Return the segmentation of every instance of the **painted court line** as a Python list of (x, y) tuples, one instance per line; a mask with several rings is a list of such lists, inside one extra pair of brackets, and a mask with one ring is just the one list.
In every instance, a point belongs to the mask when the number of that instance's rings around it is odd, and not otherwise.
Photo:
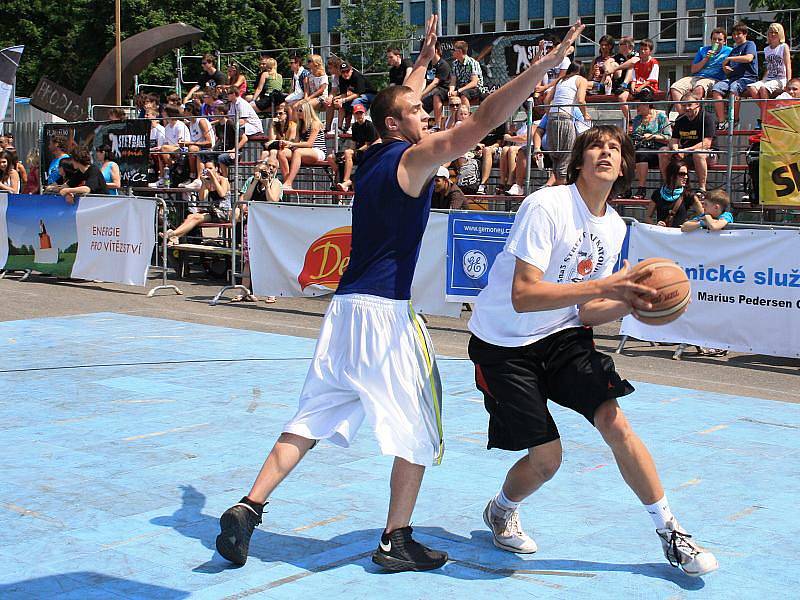
[(728, 428), (729, 426), (725, 424), (720, 424), (722, 425), (717, 425), (712, 427), (705, 430), (699, 431), (698, 433), (702, 435), (705, 435)]
[(261, 586), (254, 587), (232, 595), (224, 597), (224, 600), (236, 600), (258, 594), (267, 590), (273, 589), (289, 583), (292, 583), (318, 573), (333, 569), (346, 564), (353, 563), (372, 554), (374, 550), (372, 550), (341, 559), (332, 563), (320, 566), (306, 572), (297, 574), (276, 580)]
[(308, 530), (314, 528), (322, 526), (335, 522), (343, 520), (347, 518), (346, 515), (338, 515), (331, 518), (316, 522), (303, 526), (291, 530), (295, 532), (300, 532)]
[(144, 439), (175, 433), (184, 432), (204, 427), (210, 425), (210, 423), (202, 423), (193, 425), (175, 428), (163, 431), (156, 432), (138, 435), (125, 438), (121, 441), (134, 441)]
[(733, 522), (737, 521), (751, 514), (757, 510), (764, 508), (765, 507), (755, 505), (746, 508), (734, 514), (727, 517), (727, 520)]

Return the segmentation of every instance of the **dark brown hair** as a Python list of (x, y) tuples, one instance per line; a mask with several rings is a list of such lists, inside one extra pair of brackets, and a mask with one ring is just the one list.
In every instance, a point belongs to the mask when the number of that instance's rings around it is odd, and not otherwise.
[(620, 175), (613, 185), (608, 199), (620, 196), (628, 190), (635, 170), (635, 151), (629, 137), (620, 128), (610, 125), (597, 125), (578, 136), (572, 149), (567, 169), (567, 184), (577, 183), (584, 160), (584, 154), (587, 149), (596, 143), (611, 139), (620, 143), (622, 164)]
[[(673, 190), (678, 189), (679, 176), (679, 172), (682, 167), (686, 168), (688, 173), (689, 168), (687, 162), (681, 159), (672, 159), (667, 165), (665, 169), (665, 183), (667, 188)], [(688, 191), (690, 187), (690, 181), (687, 177), (686, 181), (685, 190)]]
[(373, 122), (381, 138), (388, 134), (388, 130), (385, 122), (386, 118), (390, 116), (396, 119), (401, 118), (402, 110), (397, 101), (398, 97), (404, 94), (414, 92), (411, 88), (403, 85), (387, 87), (379, 92), (371, 105), (370, 110)]
[(733, 26), (731, 30), (732, 34), (735, 33), (743, 33), (747, 34), (748, 32), (748, 27), (745, 22), (739, 21), (741, 22), (738, 22)]
[(73, 161), (81, 164), (85, 166), (88, 166), (92, 164), (91, 154), (85, 146), (79, 146), (72, 152), (71, 157)]

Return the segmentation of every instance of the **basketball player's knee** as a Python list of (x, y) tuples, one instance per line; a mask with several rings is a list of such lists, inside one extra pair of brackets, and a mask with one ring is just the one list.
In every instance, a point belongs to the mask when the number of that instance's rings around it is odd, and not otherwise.
[(549, 457), (545, 460), (532, 465), (538, 479), (542, 481), (549, 481), (555, 476), (561, 465), (561, 456), (559, 455), (553, 457)]
[(560, 444), (558, 447), (535, 449), (529, 454), (528, 465), (537, 480), (544, 481), (548, 481), (553, 478), (561, 466), (562, 458), (562, 454)]
[(596, 410), (594, 417), (595, 426), (608, 444), (612, 446), (624, 443), (633, 435), (633, 431), (625, 416), (616, 404), (608, 401)]

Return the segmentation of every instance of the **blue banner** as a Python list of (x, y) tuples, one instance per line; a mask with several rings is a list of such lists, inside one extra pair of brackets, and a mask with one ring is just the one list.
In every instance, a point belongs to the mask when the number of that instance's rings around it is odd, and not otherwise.
[(502, 251), (514, 220), (514, 214), (487, 214), (471, 212), (450, 212), (449, 217), (447, 243), (447, 269), (446, 292), (449, 301), (468, 301), (475, 297), (488, 282), (488, 274), (497, 255)]
[(62, 277), (70, 277), (77, 253), (78, 237), (76, 218), (79, 201), (69, 205), (60, 195), (24, 195), (8, 194), (5, 215), (6, 239), (1, 242), (6, 244), (7, 258), (4, 264), (0, 264), (0, 268), (8, 270), (32, 270)]

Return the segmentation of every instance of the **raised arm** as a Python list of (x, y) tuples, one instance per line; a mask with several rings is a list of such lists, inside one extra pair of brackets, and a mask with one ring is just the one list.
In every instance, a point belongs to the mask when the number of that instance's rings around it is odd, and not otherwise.
[(522, 73), (491, 94), (483, 101), (478, 109), (458, 127), (429, 135), (405, 153), (400, 167), (405, 170), (409, 181), (415, 183), (416, 190), (405, 190), (409, 193), (421, 190), (436, 171), (439, 165), (453, 160), (470, 150), (493, 129), (505, 121), (528, 97), (547, 70), (560, 64), (568, 50), (580, 34), (584, 27), (579, 20), (569, 31), (554, 52), (541, 57)]
[(425, 77), (428, 65), (434, 57), (435, 44), (437, 39), (436, 32), (436, 27), (438, 20), (438, 15), (432, 14), (429, 19), (426, 28), (425, 38), (415, 63), (411, 71), (404, 80), (403, 85), (411, 88), (418, 96), (422, 97), (422, 92), (425, 87)]

